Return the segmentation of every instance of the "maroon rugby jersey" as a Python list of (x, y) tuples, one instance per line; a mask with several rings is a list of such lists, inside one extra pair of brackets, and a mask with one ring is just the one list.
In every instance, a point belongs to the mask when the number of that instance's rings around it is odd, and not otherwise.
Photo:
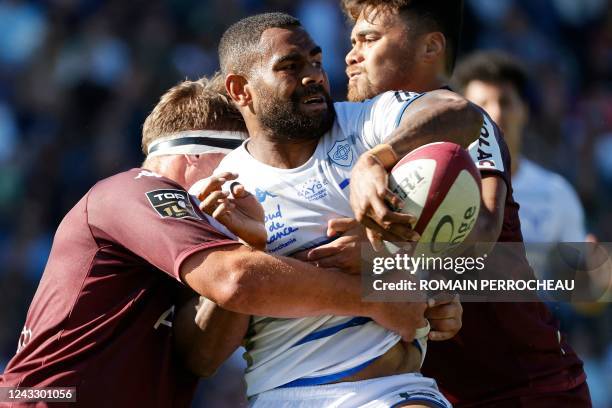
[[(582, 362), (560, 334), (558, 322), (543, 302), (515, 303), (464, 303), (463, 327), (453, 339), (441, 342), (430, 341), (422, 373), (436, 379), (440, 388), (455, 407), (495, 406), (495, 400), (569, 390), (583, 384), (586, 378), (582, 366)], [(513, 199), (510, 171), (512, 163), (506, 143), (496, 126), (495, 134), (503, 161), (503, 173), (495, 172), (505, 180), (507, 188), (502, 231), (497, 242), (523, 242), (518, 212), (519, 206)], [(523, 251), (520, 256), (513, 256), (508, 262), (521, 276), (534, 276)], [(492, 148), (483, 144), (483, 149)]]
[(189, 406), (197, 380), (183, 368), (173, 353), (172, 322), (176, 300), (181, 287), (179, 272), (181, 264), (189, 255), (202, 250), (236, 243), (210, 227), (182, 187), (168, 179), (140, 169), (133, 169), (98, 182), (65, 217), (58, 228), (44, 273), (29, 309), (17, 352), (0, 378), (0, 386), (39, 387), (76, 387), (78, 407), (160, 407)]

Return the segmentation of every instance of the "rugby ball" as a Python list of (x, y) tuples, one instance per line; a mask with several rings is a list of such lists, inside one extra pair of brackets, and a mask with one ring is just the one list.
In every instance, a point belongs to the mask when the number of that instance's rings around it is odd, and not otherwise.
[[(390, 172), (389, 188), (403, 201), (403, 208), (395, 210), (415, 215), (417, 220), (412, 228), (421, 235), (415, 253), (419, 254), (438, 255), (459, 244), (464, 240), (473, 228), (479, 213), (481, 200), (481, 177), (468, 152), (459, 145), (448, 142), (428, 144), (414, 150), (401, 159)], [(394, 253), (397, 249), (394, 245), (386, 245)]]

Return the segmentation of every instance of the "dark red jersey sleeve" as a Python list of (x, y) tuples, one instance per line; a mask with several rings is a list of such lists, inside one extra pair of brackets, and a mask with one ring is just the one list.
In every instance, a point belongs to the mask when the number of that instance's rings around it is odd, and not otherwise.
[(492, 120), (486, 112), (479, 108), (483, 115), (484, 120), (478, 140), (471, 144), (468, 148), (468, 150), (476, 166), (480, 171), (482, 175), (496, 175), (502, 178), (510, 191), (511, 185), (511, 161), (508, 148), (502, 133), (498, 126)]
[(87, 196), (87, 215), (92, 234), (100, 246), (119, 244), (133, 254), (175, 278), (180, 279), (180, 264), (190, 255), (199, 251), (219, 246), (238, 244), (210, 226), (203, 215), (185, 190), (175, 182), (148, 171), (140, 169), (134, 169), (102, 181), (94, 186)]

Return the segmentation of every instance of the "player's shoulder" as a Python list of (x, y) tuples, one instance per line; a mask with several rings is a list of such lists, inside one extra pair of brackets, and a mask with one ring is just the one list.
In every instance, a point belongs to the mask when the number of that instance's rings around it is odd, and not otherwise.
[(539, 182), (546, 182), (550, 185), (557, 185), (561, 184), (566, 183), (565, 179), (560, 175), (529, 159), (525, 157), (520, 157), (520, 171), (523, 172), (527, 179), (533, 180), (537, 180)]
[(569, 181), (560, 174), (544, 167), (544, 166), (523, 157), (521, 160), (521, 166), (520, 170), (523, 170), (525, 179), (527, 179), (530, 183), (539, 185), (541, 188), (546, 186), (556, 194), (566, 196), (570, 195), (572, 196), (576, 195), (575, 189)]
[(182, 189), (182, 187), (176, 182), (164, 176), (147, 169), (139, 168), (134, 168), (111, 176), (96, 183), (92, 189), (92, 191), (104, 191), (111, 190), (121, 191), (125, 190), (126, 193), (157, 186), (161, 187), (165, 186), (178, 188)]
[(404, 108), (424, 94), (406, 91), (387, 91), (372, 98), (357, 102), (346, 101), (334, 103), (336, 114), (336, 120), (339, 127), (346, 131), (348, 129), (360, 129), (368, 126), (367, 124), (377, 120), (381, 121), (394, 120), (398, 119), (395, 115), (391, 118), (388, 117), (389, 114), (397, 114), (398, 110), (403, 113)]
[(542, 178), (557, 177), (556, 173), (549, 170), (529, 159), (521, 155), (520, 160), (520, 164), (519, 171), (523, 172), (527, 176), (531, 178)]
[[(473, 145), (474, 149), (478, 153), (476, 162), (479, 168), (485, 170), (490, 167), (504, 173), (508, 183), (510, 179), (511, 162), (513, 159), (500, 127), (492, 119), (485, 110), (477, 106), (475, 107), (483, 114), (483, 122), (478, 139)], [(491, 166), (487, 165), (491, 162)]]
[(202, 219), (185, 188), (175, 181), (155, 172), (141, 168), (134, 168), (99, 181), (89, 192), (85, 200), (89, 221), (98, 225), (113, 225), (119, 222), (125, 222), (125, 214), (131, 214), (130, 223), (145, 214), (155, 214), (154, 219), (176, 218), (180, 219), (185, 218)]
[(545, 168), (544, 167), (534, 163), (538, 170), (542, 175), (542, 177), (547, 179), (551, 186), (551, 187), (555, 189), (558, 194), (568, 196), (566, 195), (576, 196), (576, 191), (572, 184), (561, 174)]
[(477, 106), (475, 107), (482, 113), (483, 117), (483, 124), (481, 130), (480, 138), (489, 138), (490, 136), (492, 142), (496, 142), (504, 150), (508, 150), (506, 142), (501, 129), (497, 123), (493, 120), (485, 110)]
[(413, 101), (424, 95), (423, 93), (412, 92), (410, 91), (394, 90), (396, 91), (387, 91), (368, 99), (365, 99), (361, 101), (349, 101), (335, 102), (334, 105), (337, 111), (339, 110), (343, 112), (356, 112), (375, 105), (382, 105), (392, 103), (404, 103)]
[(136, 203), (143, 201), (157, 194), (176, 195), (186, 195), (185, 189), (178, 183), (164, 176), (143, 168), (135, 168), (116, 174), (100, 181), (94, 185), (87, 195), (88, 209), (92, 211), (95, 210), (104, 210), (124, 206), (126, 209), (128, 205), (137, 205)]

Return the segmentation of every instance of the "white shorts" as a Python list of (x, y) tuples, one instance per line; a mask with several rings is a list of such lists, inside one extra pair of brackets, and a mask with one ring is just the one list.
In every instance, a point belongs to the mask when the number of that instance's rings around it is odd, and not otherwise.
[(443, 396), (438, 389), (435, 380), (425, 377), (418, 373), (410, 373), (361, 381), (312, 386), (303, 386), (270, 390), (262, 393), (251, 399), (250, 408), (353, 408), (357, 407), (372, 408), (392, 408), (409, 402), (422, 403), (438, 408), (452, 408), (451, 404)]

